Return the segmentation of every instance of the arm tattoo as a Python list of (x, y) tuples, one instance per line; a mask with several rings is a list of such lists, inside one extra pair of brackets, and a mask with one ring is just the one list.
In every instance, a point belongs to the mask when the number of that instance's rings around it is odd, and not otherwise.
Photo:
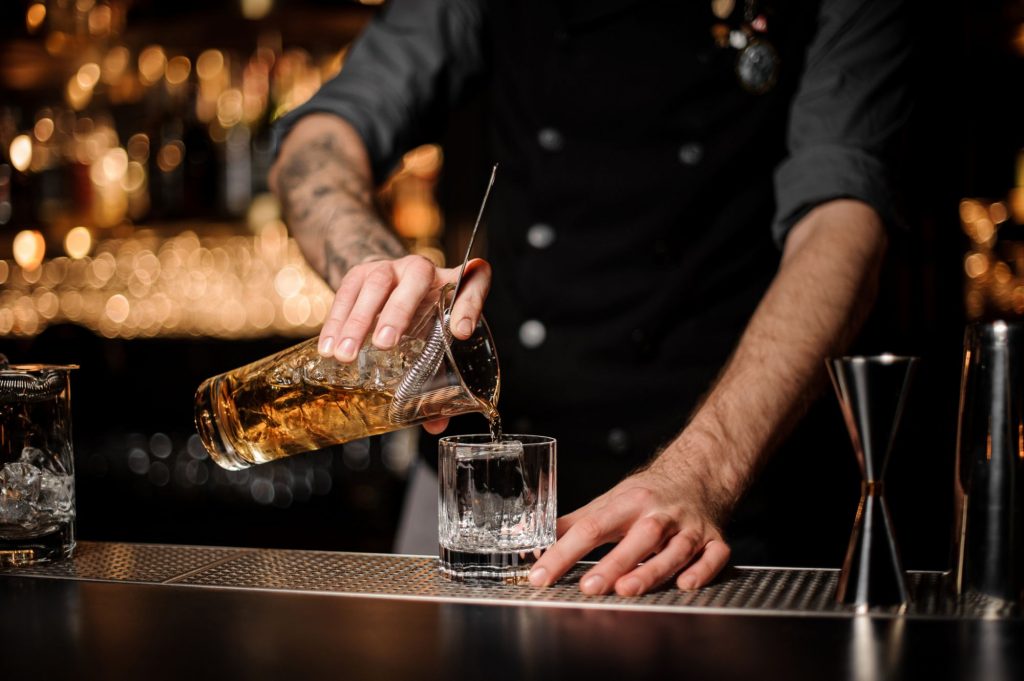
[(372, 258), (398, 258), (406, 253), (398, 239), (379, 217), (372, 201), (372, 182), (331, 134), (325, 134), (314, 139), (285, 162), (279, 174), (279, 193), (285, 220), (310, 263), (336, 289), (344, 274), (353, 266)]

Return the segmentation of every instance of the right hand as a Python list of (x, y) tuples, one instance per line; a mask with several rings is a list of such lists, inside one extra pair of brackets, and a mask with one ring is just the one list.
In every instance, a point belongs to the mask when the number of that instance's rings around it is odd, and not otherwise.
[[(320, 334), (318, 350), (321, 355), (346, 363), (354, 361), (372, 326), (372, 344), (383, 351), (393, 348), (406, 330), (421, 302), (430, 291), (457, 282), (460, 268), (439, 268), (423, 256), (409, 255), (396, 259), (377, 260), (360, 264), (349, 269), (337, 290), (334, 301)], [(453, 337), (464, 340), (470, 337), (480, 318), (491, 279), (491, 268), (485, 260), (473, 259), (468, 263), (460, 290), (452, 311), (450, 325)]]

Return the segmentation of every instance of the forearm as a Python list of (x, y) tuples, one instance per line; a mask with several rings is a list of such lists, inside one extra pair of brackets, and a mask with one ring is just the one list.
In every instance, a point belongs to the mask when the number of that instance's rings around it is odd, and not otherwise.
[(336, 289), (347, 271), (355, 265), (375, 259), (401, 257), (405, 251), (398, 239), (380, 218), (373, 204), (373, 184), (368, 157), (360, 137), (350, 125), (341, 118), (326, 114), (313, 114), (299, 121), (286, 138), (270, 175), (270, 185), (280, 200), (284, 219), (308, 262)]
[(857, 201), (837, 200), (818, 207), (801, 220), (791, 231), (778, 272), (747, 327), (733, 355), (710, 394), (682, 433), (653, 464), (704, 494), (706, 506), (715, 517), (722, 518), (733, 507), (757, 468), (800, 418), (823, 380), (823, 358), (843, 351), (859, 329), (875, 298), (880, 265), (887, 241), (881, 220), (871, 208)]

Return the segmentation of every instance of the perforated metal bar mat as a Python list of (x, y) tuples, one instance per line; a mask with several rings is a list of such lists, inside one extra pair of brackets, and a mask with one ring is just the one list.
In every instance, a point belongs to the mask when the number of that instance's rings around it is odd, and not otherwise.
[[(855, 611), (832, 600), (838, 577), (837, 570), (773, 568), (730, 568), (711, 586), (688, 593), (669, 587), (637, 598), (584, 596), (576, 585), (587, 565), (578, 566), (553, 587), (539, 589), (523, 586), (451, 583), (438, 574), (434, 559), (428, 557), (306, 551), (80, 542), (73, 560), (58, 563), (0, 569), (0, 575), (149, 584), (172, 584), (195, 587), (314, 593), (402, 599), (661, 611), (707, 611), (752, 614), (777, 614), (845, 617)], [(902, 616), (948, 619), (1015, 616), (1006, 605), (975, 599), (959, 602), (948, 595), (942, 572), (910, 572), (909, 583), (913, 600)], [(872, 616), (889, 617), (902, 614), (895, 608), (873, 608)]]

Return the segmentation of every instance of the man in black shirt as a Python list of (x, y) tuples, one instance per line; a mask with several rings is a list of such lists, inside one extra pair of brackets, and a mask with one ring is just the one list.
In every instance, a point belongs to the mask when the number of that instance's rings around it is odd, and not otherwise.
[(763, 462), (792, 429), (821, 383), (824, 357), (841, 352), (855, 335), (873, 300), (892, 211), (886, 160), (907, 108), (901, 73), (907, 52), (900, 3), (881, 0), (658, 2), (639, 0), (395, 0), (378, 15), (353, 47), (341, 74), (279, 124), (280, 151), (271, 176), (293, 234), (309, 261), (338, 293), (321, 335), (321, 353), (351, 362), (367, 334), (379, 348), (393, 347), (426, 290), (454, 281), (457, 272), (407, 254), (371, 206), (373, 190), (408, 148), (437, 138), (448, 110), (470, 92), (482, 92), (487, 103), (489, 152), (502, 166), (489, 212), (487, 261), (476, 261), (452, 314), (453, 334), (466, 338), (485, 307), (504, 370), (500, 409), (511, 430), (541, 433), (559, 438), (559, 505), (578, 509), (559, 519), (559, 540), (531, 570), (531, 584), (548, 585), (596, 546), (618, 543), (580, 582), (584, 593), (640, 594), (675, 576), (683, 590), (706, 584), (730, 559), (722, 527)]

